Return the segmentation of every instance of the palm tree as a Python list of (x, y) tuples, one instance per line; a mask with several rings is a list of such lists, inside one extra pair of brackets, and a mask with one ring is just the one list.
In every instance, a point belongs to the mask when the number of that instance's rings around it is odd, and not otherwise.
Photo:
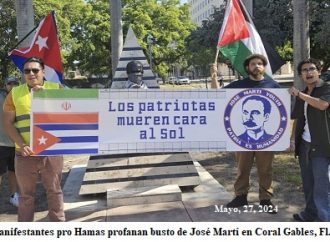
[(118, 61), (119, 60), (123, 45), (122, 21), (122, 5), (121, 0), (109, 0), (110, 5), (111, 27), (111, 45), (112, 61), (111, 59), (112, 65), (112, 77), (114, 77), (115, 71), (117, 67)]
[[(16, 15), (17, 23), (17, 27), (18, 39), (19, 41), (23, 39), (34, 27), (34, 16), (33, 3), (32, 5), (33, 0), (15, 0)], [(32, 34), (26, 38), (21, 44), (20, 42), (19, 48), (26, 47), (28, 47), (33, 38), (33, 34)]]
[[(293, 25), (294, 33), (293, 39), (294, 51), (294, 66), (297, 66), (299, 62), (305, 59), (310, 57), (310, 47), (309, 24), (309, 0), (293, 0), (293, 11), (294, 17), (293, 21), (294, 27)], [(294, 85), (302, 90), (304, 86), (300, 79), (295, 67), (294, 80)]]

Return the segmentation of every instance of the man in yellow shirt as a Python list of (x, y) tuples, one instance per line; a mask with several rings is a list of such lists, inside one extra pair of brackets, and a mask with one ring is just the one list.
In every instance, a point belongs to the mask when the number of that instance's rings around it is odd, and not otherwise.
[(44, 80), (45, 71), (43, 60), (33, 57), (26, 60), (23, 72), (26, 83), (14, 88), (5, 100), (4, 107), (4, 126), (7, 133), (11, 139), (15, 142), (16, 152), (15, 164), (17, 181), (19, 186), (20, 192), (18, 212), (18, 221), (22, 221), (26, 222), (34, 220), (36, 183), (40, 174), (43, 185), (47, 194), (48, 210), (48, 216), (50, 221), (65, 221), (63, 202), (63, 194), (60, 186), (63, 166), (63, 157), (59, 156), (33, 156), (33, 152), (30, 146), (30, 122), (31, 100), (31, 91), (38, 91), (44, 89), (57, 89), (62, 88), (60, 84), (55, 83)]

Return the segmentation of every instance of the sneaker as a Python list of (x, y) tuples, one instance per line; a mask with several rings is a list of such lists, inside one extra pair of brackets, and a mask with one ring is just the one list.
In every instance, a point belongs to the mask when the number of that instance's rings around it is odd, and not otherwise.
[(300, 216), (299, 214), (293, 214), (293, 219), (298, 222), (305, 222)]
[(18, 207), (19, 203), (19, 196), (17, 192), (15, 193), (12, 195), (11, 194), (10, 201), (10, 202), (13, 206)]
[(312, 222), (315, 220), (309, 220), (311, 219), (306, 220), (303, 218), (301, 214), (293, 214), (293, 219), (298, 222)]
[(264, 199), (266, 200), (261, 200), (260, 202), (260, 206), (261, 206), (265, 207), (263, 209), (264, 212), (268, 212), (270, 214), (277, 214), (277, 206), (276, 206), (268, 199)]
[(232, 201), (227, 204), (226, 206), (232, 208), (240, 207), (246, 205), (248, 205), (247, 196), (247, 194), (242, 194), (244, 195), (239, 195), (235, 197)]

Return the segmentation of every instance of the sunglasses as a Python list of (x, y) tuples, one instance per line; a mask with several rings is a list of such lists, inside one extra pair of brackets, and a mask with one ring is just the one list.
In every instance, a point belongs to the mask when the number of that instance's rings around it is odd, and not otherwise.
[(16, 82), (8, 82), (10, 83), (6, 83), (6, 85), (13, 85), (18, 86), (20, 84)]
[(33, 74), (36, 74), (34, 75), (38, 74), (41, 69), (35, 68), (31, 68), (33, 69), (25, 69), (23, 70), (24, 74), (30, 74), (32, 70)]

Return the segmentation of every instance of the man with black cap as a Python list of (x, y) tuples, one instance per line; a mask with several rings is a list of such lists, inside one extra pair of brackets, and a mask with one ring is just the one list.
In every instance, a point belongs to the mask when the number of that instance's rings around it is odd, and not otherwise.
[(126, 69), (128, 79), (125, 84), (125, 88), (127, 88), (148, 89), (147, 85), (143, 82), (143, 66), (141, 62), (139, 61), (131, 61), (127, 64)]
[(20, 84), (18, 79), (14, 77), (9, 77), (4, 80), (4, 88), (0, 90), (0, 104), (1, 102), (0, 114), (1, 118), (0, 119), (0, 191), (1, 189), (2, 176), (8, 171), (9, 189), (10, 187), (11, 196), (9, 200), (10, 203), (15, 206), (18, 207), (19, 200), (17, 180), (16, 179), (14, 166), (15, 150), (14, 144), (4, 131), (3, 124), (3, 110), (2, 106), (7, 95), (13, 87), (17, 86)]

